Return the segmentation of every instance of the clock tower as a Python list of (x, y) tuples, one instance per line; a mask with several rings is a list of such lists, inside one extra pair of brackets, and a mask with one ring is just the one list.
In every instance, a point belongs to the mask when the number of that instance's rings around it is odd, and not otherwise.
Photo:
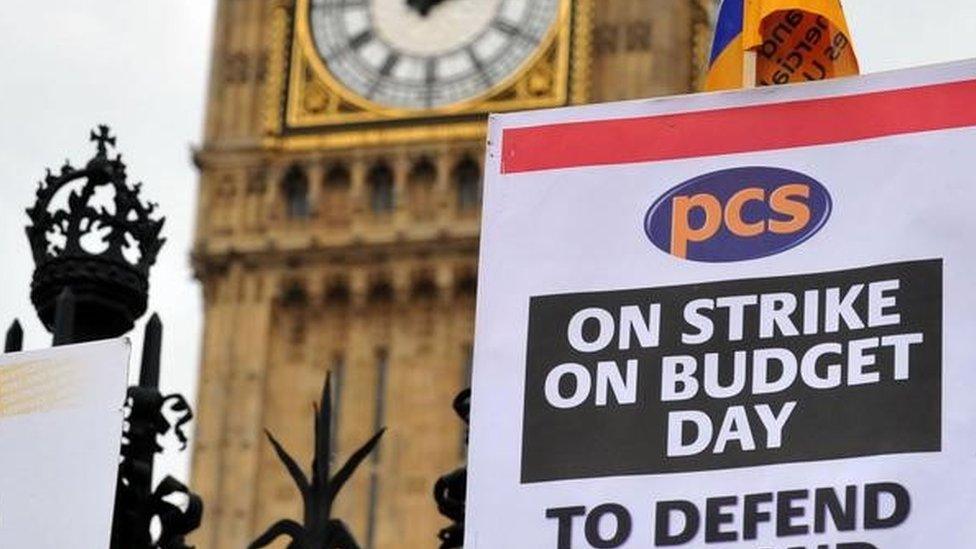
[(482, 165), (487, 113), (684, 93), (696, 89), (708, 43), (714, 0), (218, 0), (204, 142), (193, 157), (201, 173), (193, 263), (205, 296), (205, 324), (192, 485), (209, 506), (194, 543), (205, 549), (240, 549), (280, 517), (300, 518), (299, 496), (262, 433), (266, 427), (305, 464), (312, 453), (312, 408), (327, 370), (333, 373), (335, 450), (342, 460), (381, 426), (389, 427), (384, 441), (341, 493), (334, 512), (348, 523), (364, 549), (434, 548), (436, 531), (447, 523), (438, 516), (430, 494), (436, 478), (464, 461), (463, 429), (449, 408), (454, 395), (469, 382), (475, 303)]

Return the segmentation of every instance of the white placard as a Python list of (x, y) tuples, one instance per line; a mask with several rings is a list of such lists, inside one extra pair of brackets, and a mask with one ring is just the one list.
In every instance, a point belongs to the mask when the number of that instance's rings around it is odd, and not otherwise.
[(118, 469), (130, 345), (127, 338), (19, 353), (0, 355), (0, 547), (8, 548), (95, 549), (109, 546)]
[(976, 152), (976, 61), (822, 83), (493, 116), (490, 123), (477, 315), (466, 549), (711, 547), (873, 549), (973, 546), (976, 535), (976, 372), (976, 283), (976, 187), (971, 160)]

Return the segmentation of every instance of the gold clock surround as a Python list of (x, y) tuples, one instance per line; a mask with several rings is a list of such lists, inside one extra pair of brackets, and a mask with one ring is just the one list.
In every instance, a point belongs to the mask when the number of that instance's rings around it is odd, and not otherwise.
[[(560, 0), (558, 17), (537, 51), (510, 76), (480, 96), (444, 107), (429, 109), (393, 108), (375, 103), (354, 93), (333, 77), (317, 51), (309, 26), (310, 0), (297, 0), (290, 6), (279, 3), (274, 12), (269, 39), (269, 75), (288, 75), (270, 78), (267, 85), (265, 144), (273, 148), (299, 150), (407, 143), (435, 139), (482, 139), (486, 132), (483, 116), (489, 113), (554, 107), (587, 102), (586, 85), (589, 67), (592, 0)], [(423, 124), (401, 124), (411, 120), (424, 120)]]

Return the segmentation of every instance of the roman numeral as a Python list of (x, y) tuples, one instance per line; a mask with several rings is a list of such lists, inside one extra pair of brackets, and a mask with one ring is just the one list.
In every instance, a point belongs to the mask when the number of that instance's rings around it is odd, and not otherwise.
[(464, 49), (483, 82), (486, 86), (492, 84), (482, 61), (478, 56), (473, 47), (469, 45)]
[(367, 0), (313, 0), (312, 5), (313, 8), (319, 8), (323, 7), (333, 9), (337, 8), (341, 9), (356, 8), (361, 8), (366, 6)]
[(390, 52), (387, 56), (383, 64), (379, 70), (379, 75), (372, 83), (366, 95), (367, 97), (372, 98), (374, 97), (376, 92), (385, 79), (387, 79), (401, 59), (400, 55), (395, 52)]
[(436, 58), (427, 58), (425, 64), (425, 91), (424, 95), (425, 99), (425, 104), (429, 109), (433, 103), (434, 87), (437, 80), (436, 76), (437, 64), (438, 63)]
[(510, 36), (519, 36), (523, 34), (521, 29), (509, 22), (502, 19), (496, 19), (492, 22), (492, 26)]
[(350, 39), (349, 44), (349, 48), (354, 50), (358, 50), (373, 39), (373, 31), (370, 29), (366, 29)]
[(380, 74), (385, 77), (390, 75), (400, 60), (400, 55), (392, 51), (387, 57), (384, 63), (380, 69)]
[(518, 26), (510, 22), (503, 19), (496, 19), (492, 22), (491, 26), (512, 38), (519, 38), (531, 42), (538, 42), (537, 38), (525, 32), (525, 30)]
[(428, 58), (425, 62), (425, 82), (428, 86), (433, 84), (437, 81), (436, 74), (437, 66), (438, 62), (436, 58)]

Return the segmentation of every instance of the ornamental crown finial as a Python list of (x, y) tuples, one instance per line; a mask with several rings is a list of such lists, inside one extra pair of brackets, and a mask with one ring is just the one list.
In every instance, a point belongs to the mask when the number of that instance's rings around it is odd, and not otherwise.
[(157, 204), (144, 203), (141, 198), (141, 183), (131, 184), (127, 181), (126, 170), (120, 154), (114, 159), (108, 159), (108, 146), (115, 147), (116, 139), (105, 124), (90, 132), (90, 141), (97, 143), (97, 154), (87, 163), (84, 169), (76, 169), (66, 160), (57, 176), (48, 170), (46, 177), (39, 183), (34, 206), (26, 210), (31, 222), (27, 230), (35, 262), (38, 267), (54, 259), (72, 257), (98, 257), (124, 263), (146, 276), (165, 240), (160, 235), (165, 218), (153, 219)]
[[(36, 267), (32, 284), (32, 299), (47, 326), (53, 299), (64, 286), (74, 287), (75, 294), (84, 293), (84, 288), (98, 288), (100, 292), (115, 292), (130, 318), (119, 325), (128, 325), (144, 313), (149, 273), (165, 240), (161, 235), (165, 219), (155, 215), (157, 204), (142, 201), (140, 183), (129, 184), (121, 153), (109, 158), (109, 147), (115, 148), (116, 140), (107, 125), (99, 125), (90, 135), (90, 141), (96, 143), (96, 154), (79, 170), (66, 161), (57, 174), (48, 169), (46, 176), (39, 182), (34, 205), (26, 210), (31, 223), (26, 229)], [(92, 296), (93, 302), (104, 302), (110, 296)]]

